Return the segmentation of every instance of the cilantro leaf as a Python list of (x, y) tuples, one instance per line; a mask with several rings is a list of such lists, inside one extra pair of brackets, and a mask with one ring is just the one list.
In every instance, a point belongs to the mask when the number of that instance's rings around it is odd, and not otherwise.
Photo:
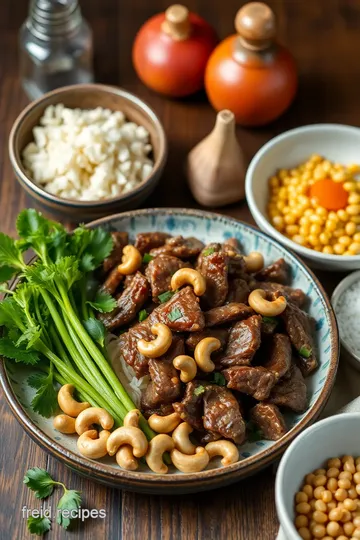
[(113, 241), (111, 235), (102, 228), (89, 229), (81, 226), (74, 230), (70, 238), (70, 251), (80, 261), (79, 266), (82, 271), (88, 272), (94, 270), (102, 263), (105, 258), (109, 256), (113, 248)]
[(178, 308), (175, 308), (169, 313), (168, 318), (171, 322), (173, 322), (183, 317), (183, 315), (182, 311)]
[[(57, 393), (54, 387), (53, 382), (53, 376), (50, 372), (49, 375), (45, 376), (42, 381), (41, 386), (39, 377), (35, 384), (38, 385), (36, 394), (32, 400), (31, 403), (33, 410), (42, 416), (48, 418), (54, 415), (58, 408)], [(34, 385), (34, 378), (32, 382)]]
[(16, 245), (15, 241), (11, 238), (3, 233), (0, 232), (0, 266), (6, 265), (16, 269), (22, 270), (25, 266), (22, 255), (21, 251)]
[(56, 522), (64, 528), (67, 529), (70, 524), (71, 520), (77, 516), (77, 510), (79, 509), (81, 502), (81, 495), (79, 491), (73, 490), (69, 490), (65, 489), (65, 493), (61, 498), (57, 506), (57, 517)]
[(138, 317), (139, 322), (145, 321), (148, 316), (148, 314), (146, 310), (144, 309), (139, 312)]
[(14, 275), (16, 273), (16, 269), (15, 269), (12, 267), (5, 265), (1, 266), (0, 267), (0, 283), (6, 282), (10, 280)]
[(83, 322), (84, 326), (89, 334), (99, 345), (103, 347), (104, 346), (105, 334), (105, 327), (103, 323), (99, 320), (94, 318), (90, 318)]
[(47, 377), (47, 374), (41, 373), (34, 373), (27, 378), (27, 382), (30, 387), (35, 389), (39, 389), (40, 387), (44, 385), (44, 381)]
[(23, 481), (27, 486), (30, 490), (34, 491), (36, 498), (43, 499), (51, 495), (54, 489), (54, 485), (56, 483), (45, 469), (35, 467), (28, 470), (25, 475)]
[(154, 259), (154, 257), (148, 253), (145, 253), (143, 256), (143, 263), (148, 264), (146, 263), (152, 262), (150, 261)]
[(0, 304), (0, 326), (4, 326), (7, 328), (12, 328), (14, 327), (22, 329), (25, 325), (25, 317), (24, 312), (16, 301), (11, 297), (6, 297)]
[(24, 331), (18, 339), (16, 343), (16, 347), (19, 347), (22, 343), (26, 343), (26, 348), (27, 350), (32, 348), (38, 341), (41, 337), (42, 333), (42, 330), (40, 326), (29, 327), (25, 332)]
[(95, 263), (94, 262), (94, 258), (92, 254), (90, 253), (84, 253), (80, 261), (80, 266), (81, 270), (85, 272), (89, 272), (93, 271), (96, 267)]
[(302, 357), (307, 359), (308, 358), (312, 355), (312, 349), (304, 346), (300, 348), (299, 353)]
[(49, 518), (44, 516), (34, 517), (30, 516), (27, 520), (27, 527), (29, 531), (31, 534), (35, 534), (39, 536), (43, 535), (51, 529), (51, 522)]
[(202, 251), (201, 255), (204, 256), (208, 256), (214, 253), (215, 253), (215, 248), (213, 247), (209, 247)]
[(221, 386), (226, 386), (226, 380), (223, 374), (219, 372), (214, 372), (213, 375), (213, 382), (218, 385)]
[(201, 385), (196, 388), (195, 387), (194, 394), (195, 396), (199, 396), (205, 392), (205, 387)]
[(25, 209), (20, 212), (17, 218), (16, 225), (17, 231), (19, 236), (26, 239), (26, 238), (30, 237), (36, 233), (40, 232), (43, 234), (49, 233), (49, 225), (52, 223), (46, 219), (42, 214), (34, 209)]
[(39, 360), (39, 356), (37, 352), (27, 350), (21, 347), (17, 347), (9, 338), (4, 337), (0, 339), (0, 355), (5, 357), (16, 361), (16, 363), (21, 362), (25, 364), (31, 365), (35, 365)]
[(87, 305), (88, 304), (96, 310), (102, 313), (107, 313), (112, 311), (116, 308), (117, 304), (116, 300), (108, 293), (103, 291), (97, 291), (95, 297), (93, 301), (87, 301)]
[(158, 296), (159, 301), (162, 303), (164, 303), (170, 300), (174, 294), (174, 292), (172, 291), (166, 291)]

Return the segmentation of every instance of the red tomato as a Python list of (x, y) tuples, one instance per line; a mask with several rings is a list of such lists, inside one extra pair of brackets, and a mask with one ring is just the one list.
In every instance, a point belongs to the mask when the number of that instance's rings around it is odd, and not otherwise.
[(204, 74), (207, 61), (218, 40), (214, 30), (204, 19), (193, 13), (189, 14), (191, 30), (189, 37), (183, 40), (176, 40), (162, 30), (162, 25), (165, 19), (165, 14), (163, 13), (150, 18), (140, 29), (135, 39), (133, 47), (133, 61), (134, 67), (140, 79), (149, 87), (157, 92), (175, 97), (182, 97), (193, 93), (201, 89), (204, 84)]

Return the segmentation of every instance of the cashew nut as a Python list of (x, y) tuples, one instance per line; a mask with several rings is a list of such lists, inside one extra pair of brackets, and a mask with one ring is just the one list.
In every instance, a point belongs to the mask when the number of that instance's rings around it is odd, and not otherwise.
[(99, 432), (98, 434), (97, 430), (88, 430), (83, 433), (78, 439), (77, 444), (78, 449), (83, 456), (94, 459), (98, 459), (104, 457), (107, 453), (106, 443), (110, 435), (110, 431), (104, 430)]
[(126, 415), (122, 424), (126, 427), (138, 427), (140, 415), (140, 411), (138, 409), (134, 409), (129, 412)]
[(176, 468), (182, 472), (186, 473), (199, 472), (203, 470), (207, 466), (209, 462), (209, 456), (205, 448), (201, 447), (197, 447), (195, 455), (189, 455), (181, 453), (179, 450), (175, 449), (171, 451), (171, 458), (173, 463)]
[(286, 298), (282, 295), (273, 301), (266, 300), (266, 292), (260, 289), (256, 289), (251, 292), (248, 298), (248, 304), (252, 307), (254, 311), (264, 316), (272, 317), (280, 315), (286, 308), (287, 304)]
[[(126, 445), (121, 446), (116, 453), (116, 461), (120, 467), (126, 470), (136, 470), (138, 467), (138, 460), (134, 456), (130, 445), (124, 444)], [(140, 414), (140, 410), (135, 409), (126, 414), (124, 421), (124, 427), (138, 427), (139, 420)]]
[(211, 372), (215, 369), (215, 365), (210, 357), (211, 353), (221, 348), (221, 343), (219, 339), (212, 337), (206, 337), (199, 342), (195, 347), (194, 356), (196, 362), (198, 366), (202, 371), (207, 373)]
[(165, 433), (169, 433), (173, 431), (177, 427), (181, 421), (180, 415), (176, 412), (173, 413), (166, 416), (162, 416), (155, 414), (151, 415), (148, 420), (149, 425), (155, 432), (164, 434)]
[(76, 432), (75, 427), (75, 419), (72, 417), (65, 414), (60, 414), (55, 417), (53, 421), (53, 425), (56, 430), (62, 433), (67, 434), (72, 434)]
[(89, 430), (92, 424), (99, 424), (105, 430), (109, 430), (113, 427), (114, 421), (112, 417), (105, 409), (95, 407), (91, 407), (86, 409), (80, 413), (75, 422), (75, 426), (76, 432), (80, 435)]
[(68, 415), (73, 417), (77, 417), (82, 411), (90, 407), (90, 403), (86, 402), (78, 402), (73, 398), (73, 394), (75, 389), (74, 385), (70, 384), (66, 384), (61, 387), (58, 393), (57, 400), (58, 398), (58, 403), (62, 411)]
[(170, 451), (174, 449), (174, 443), (172, 439), (169, 435), (163, 434), (159, 434), (152, 439), (149, 443), (148, 451), (146, 455), (146, 461), (150, 469), (154, 472), (160, 474), (166, 474), (168, 471), (168, 467), (164, 464), (163, 459), (163, 455), (166, 451)]
[(239, 460), (239, 452), (237, 446), (233, 443), (227, 440), (220, 440), (211, 442), (206, 445), (205, 448), (208, 453), (210, 459), (216, 456), (222, 456), (223, 458), (221, 461), (222, 465), (225, 466), (235, 463)]
[(170, 347), (172, 343), (172, 333), (170, 329), (164, 324), (159, 322), (155, 324), (151, 327), (151, 332), (158, 337), (151, 341), (147, 341), (144, 339), (138, 340), (137, 347), (140, 353), (147, 357), (152, 358), (156, 358), (165, 354)]
[(196, 446), (189, 440), (189, 434), (194, 430), (188, 422), (183, 422), (173, 431), (172, 436), (175, 446), (175, 448), (184, 454), (191, 455), (195, 454)]
[(122, 263), (118, 267), (118, 272), (123, 275), (129, 275), (135, 273), (140, 267), (142, 263), (142, 256), (138, 249), (134, 246), (129, 244), (123, 248)]
[(189, 382), (194, 379), (197, 373), (197, 366), (195, 360), (191, 357), (187, 355), (179, 355), (173, 360), (173, 364), (176, 369), (180, 371), (180, 377), (181, 381), (185, 383)]
[(189, 268), (181, 268), (172, 276), (171, 281), (171, 286), (172, 290), (176, 290), (186, 284), (189, 284), (193, 286), (194, 292), (198, 297), (204, 294), (206, 290), (206, 282), (204, 277), (196, 270)]
[(139, 428), (135, 427), (127, 427), (123, 426), (119, 428), (112, 432), (107, 442), (107, 450), (110, 456), (116, 454), (119, 448), (124, 445), (130, 445), (132, 448), (133, 455), (138, 458), (142, 457), (146, 454), (148, 446), (147, 440), (144, 434)]
[(264, 264), (264, 259), (263, 255), (259, 252), (253, 251), (255, 252), (250, 252), (248, 256), (244, 256), (245, 266), (246, 264), (246, 270), (250, 273), (258, 272), (259, 271), (263, 268)]

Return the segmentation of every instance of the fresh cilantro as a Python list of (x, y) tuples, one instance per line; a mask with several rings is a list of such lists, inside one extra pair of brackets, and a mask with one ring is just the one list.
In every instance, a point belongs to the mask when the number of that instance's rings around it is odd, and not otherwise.
[(113, 241), (111, 235), (102, 228), (89, 229), (81, 226), (73, 231), (73, 233), (69, 239), (70, 246), (70, 250), (79, 262), (79, 267), (81, 271), (89, 272), (96, 269), (110, 254), (113, 248)]
[(262, 430), (255, 424), (251, 421), (248, 421), (246, 425), (247, 434), (247, 438), (249, 442), (256, 442), (262, 440), (264, 437)]
[(6, 265), (2, 265), (4, 266), (0, 266), (0, 283), (6, 282), (10, 280), (14, 275), (16, 273), (16, 269)]
[(183, 315), (182, 311), (178, 308), (175, 308), (169, 313), (168, 318), (171, 322), (173, 322), (183, 317)]
[(0, 326), (4, 326), (9, 329), (15, 327), (23, 330), (25, 326), (25, 316), (24, 311), (12, 297), (8, 297), (0, 302)]
[(174, 294), (174, 292), (172, 291), (166, 291), (158, 296), (159, 301), (162, 303), (164, 303), (170, 300)]
[(25, 475), (23, 481), (27, 486), (30, 490), (34, 491), (36, 498), (43, 499), (51, 495), (54, 489), (55, 482), (47, 471), (37, 467), (35, 467), (28, 470)]
[[(39, 376), (36, 382), (37, 386), (37, 391), (34, 397), (31, 402), (32, 409), (42, 416), (48, 418), (54, 415), (58, 408), (57, 393), (54, 387), (53, 380), (53, 376), (51, 370), (48, 375), (44, 375), (42, 381)], [(34, 384), (34, 379), (31, 380), (32, 384)]]
[(199, 385), (196, 389), (195, 387), (194, 394), (195, 396), (199, 396), (205, 392), (205, 387), (201, 385)]
[(17, 216), (16, 226), (18, 234), (21, 238), (28, 238), (40, 233), (46, 236), (49, 232), (51, 222), (45, 218), (42, 214), (34, 209), (25, 209), (19, 213), (18, 218)]
[(65, 492), (59, 501), (57, 508), (57, 517), (56, 522), (60, 525), (66, 530), (70, 524), (72, 518), (76, 517), (77, 513), (81, 503), (81, 495), (79, 491), (71, 490), (67, 490), (65, 487)]
[(203, 256), (208, 256), (214, 253), (215, 253), (215, 249), (214, 247), (210, 247), (205, 249), (204, 249), (201, 254)]
[(148, 253), (145, 253), (143, 256), (143, 260), (142, 258), (143, 263), (148, 264), (146, 263), (152, 262), (150, 261), (154, 259), (154, 257)]
[(48, 532), (51, 528), (51, 522), (49, 518), (44, 516), (42, 518), (41, 516), (35, 517), (30, 516), (27, 520), (27, 527), (29, 531), (31, 534), (35, 534), (39, 536), (41, 536)]
[(275, 317), (271, 317), (264, 316), (262, 317), (262, 321), (263, 323), (274, 324), (278, 325), (278, 319)]
[(0, 232), (0, 267), (7, 266), (20, 270), (25, 269), (25, 264), (23, 260), (22, 254), (20, 250), (16, 245), (15, 241), (11, 238), (3, 233)]
[(14, 360), (18, 363), (19, 362), (30, 365), (35, 365), (39, 361), (39, 357), (37, 352), (33, 351), (29, 351), (22, 347), (18, 347), (8, 338), (4, 337), (0, 339), (0, 355), (10, 359)]
[(146, 310), (144, 309), (139, 312), (138, 317), (139, 322), (141, 322), (145, 320), (148, 316), (148, 314)]
[(105, 327), (103, 323), (99, 320), (94, 318), (90, 318), (83, 322), (84, 326), (91, 337), (102, 347), (104, 347), (105, 333)]
[(47, 375), (43, 373), (34, 373), (27, 378), (27, 382), (30, 387), (35, 389), (39, 389), (40, 387), (44, 385), (44, 381), (47, 377)]
[(310, 349), (304, 346), (300, 348), (299, 353), (302, 357), (307, 359), (312, 355), (312, 351), (311, 347)]
[(42, 332), (42, 330), (40, 326), (35, 326), (27, 329), (21, 334), (16, 343), (16, 347), (19, 347), (22, 343), (26, 344), (26, 348), (27, 350), (32, 348), (40, 340)]
[(87, 305), (88, 304), (96, 310), (102, 313), (107, 313), (112, 311), (116, 308), (117, 304), (115, 299), (108, 293), (103, 291), (97, 291), (95, 297), (93, 301), (87, 301)]
[(226, 380), (223, 374), (219, 372), (214, 372), (213, 375), (213, 382), (218, 385), (221, 386), (226, 386)]

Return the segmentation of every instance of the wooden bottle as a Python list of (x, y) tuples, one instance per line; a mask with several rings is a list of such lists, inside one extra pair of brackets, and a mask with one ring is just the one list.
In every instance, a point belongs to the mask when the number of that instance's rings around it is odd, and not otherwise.
[(232, 203), (243, 198), (245, 193), (244, 187), (245, 169), (244, 155), (236, 139), (234, 114), (228, 110), (222, 110), (217, 115), (215, 126), (209, 135), (193, 148), (187, 158), (187, 173), (189, 186), (195, 199), (203, 206), (212, 207), (217, 207)]

